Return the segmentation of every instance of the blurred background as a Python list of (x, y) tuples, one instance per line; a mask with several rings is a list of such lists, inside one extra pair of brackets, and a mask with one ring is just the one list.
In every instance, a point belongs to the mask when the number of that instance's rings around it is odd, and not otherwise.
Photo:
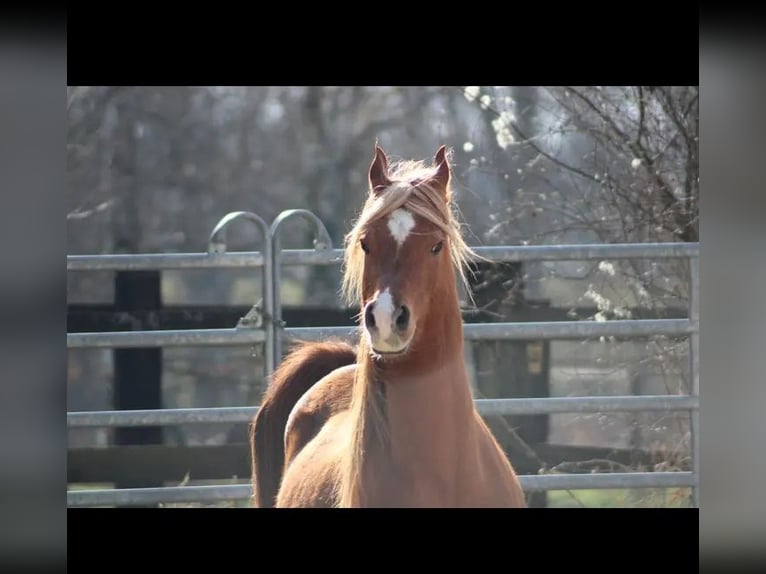
[[(305, 208), (319, 216), (339, 248), (367, 192), (367, 172), (376, 140), (393, 159), (430, 160), (441, 143), (452, 147), (455, 196), (469, 245), (501, 245), (651, 242), (695, 242), (699, 240), (699, 91), (697, 86), (557, 87), (462, 86), (458, 87), (68, 87), (67, 190), (67, 254), (204, 252), (214, 224), (229, 211), (251, 210), (270, 223), (284, 209)], [(475, 305), (464, 299), (466, 321), (537, 321), (688, 317), (689, 271), (686, 259), (506, 264), (480, 268), (472, 284)], [(641, 339), (473, 342), (466, 345), (477, 398), (689, 393), (688, 340), (654, 336)], [(659, 412), (501, 417), (489, 421), (512, 460), (526, 473), (690, 469), (688, 414)], [(165, 408), (257, 405), (264, 388), (262, 349), (249, 347), (162, 349), (161, 401)], [(132, 441), (107, 429), (69, 429), (69, 487), (115, 486), (90, 468), (115, 444), (154, 443), (191, 448), (242, 444), (246, 439), (244, 424), (166, 427)], [(163, 309), (249, 308), (262, 297), (261, 270), (162, 271), (159, 296)], [(67, 273), (68, 332), (128, 329), (135, 316), (115, 312), (115, 272)], [(68, 349), (67, 411), (117, 409), (113, 350)], [(285, 308), (325, 317), (353, 316), (338, 299), (340, 267), (283, 267), (281, 299)], [(536, 506), (688, 506), (689, 489), (555, 491), (535, 496)], [(260, 235), (249, 225), (233, 225), (228, 234), (229, 250), (261, 250)], [(135, 477), (120, 486), (205, 483), (179, 466), (177, 476)], [(310, 248), (313, 235), (305, 224), (295, 222), (283, 234), (283, 248)], [(245, 484), (250, 476), (217, 477)]]

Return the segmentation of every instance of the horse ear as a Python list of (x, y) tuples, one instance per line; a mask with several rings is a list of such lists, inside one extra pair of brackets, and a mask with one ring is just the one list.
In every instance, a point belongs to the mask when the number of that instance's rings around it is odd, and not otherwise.
[(446, 190), (450, 180), (451, 174), (449, 163), (447, 147), (443, 144), (437, 151), (434, 157), (434, 165), (436, 168), (436, 172), (434, 176), (435, 181), (444, 189)]
[(371, 164), (369, 171), (370, 192), (376, 195), (393, 183), (388, 176), (388, 160), (386, 155), (382, 148), (376, 144), (375, 149), (375, 156)]

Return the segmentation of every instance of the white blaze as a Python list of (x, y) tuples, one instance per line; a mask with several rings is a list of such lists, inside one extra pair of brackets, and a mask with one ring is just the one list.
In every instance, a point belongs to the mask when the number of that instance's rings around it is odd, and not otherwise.
[(385, 340), (391, 335), (391, 326), (394, 309), (393, 300), (388, 287), (378, 297), (373, 309), (373, 315), (375, 320), (375, 324), (377, 328), (381, 339)]
[(407, 210), (400, 208), (391, 213), (388, 220), (388, 229), (400, 248), (415, 225), (415, 221), (413, 215)]

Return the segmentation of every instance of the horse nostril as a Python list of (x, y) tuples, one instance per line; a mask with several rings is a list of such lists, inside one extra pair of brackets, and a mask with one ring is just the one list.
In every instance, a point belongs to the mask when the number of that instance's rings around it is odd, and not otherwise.
[(410, 313), (406, 306), (401, 306), (399, 310), (398, 315), (396, 319), (396, 325), (400, 331), (404, 331), (408, 328)]
[(365, 323), (368, 328), (375, 328), (375, 320), (373, 312), (373, 304), (371, 303), (367, 305), (365, 312)]

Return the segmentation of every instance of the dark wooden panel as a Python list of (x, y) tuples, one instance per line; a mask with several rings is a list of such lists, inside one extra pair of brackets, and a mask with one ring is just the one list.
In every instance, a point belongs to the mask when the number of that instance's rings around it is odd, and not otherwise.
[[(138, 348), (136, 349), (113, 349), (114, 380), (113, 391), (113, 404), (115, 410), (147, 409), (162, 409), (162, 371), (163, 365), (161, 348)], [(160, 273), (156, 271), (132, 271), (130, 272), (118, 272), (115, 277), (115, 309), (119, 312), (133, 312), (138, 310), (155, 309), (162, 307)], [(142, 444), (162, 444), (164, 429), (160, 426), (153, 427), (115, 428), (114, 440), (117, 445)], [(127, 477), (121, 476), (116, 486), (121, 489), (141, 486)], [(152, 483), (145, 486), (156, 486)]]
[[(252, 306), (204, 306), (192, 305), (170, 306), (159, 309), (146, 309), (130, 311), (117, 311), (110, 305), (73, 304), (68, 306), (67, 329), (69, 333), (138, 330), (142, 329), (153, 330), (233, 328)], [(356, 309), (312, 307), (291, 308), (286, 306), (283, 310), (283, 318), (290, 327), (334, 326), (350, 326), (355, 324), (354, 317), (357, 313)]]
[(164, 481), (182, 481), (187, 472), (192, 480), (227, 479), (234, 477), (248, 478), (251, 472), (250, 467), (249, 448), (247, 444), (232, 444), (219, 446), (177, 446), (155, 445), (131, 445), (102, 448), (73, 449), (68, 451), (68, 461), (67, 478), (68, 482), (112, 482), (119, 479), (136, 483), (152, 483)]

